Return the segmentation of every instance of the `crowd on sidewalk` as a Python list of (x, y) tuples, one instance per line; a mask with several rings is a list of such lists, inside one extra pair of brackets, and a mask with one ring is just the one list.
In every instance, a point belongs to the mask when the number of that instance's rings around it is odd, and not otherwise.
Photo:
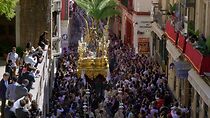
[(0, 89), (1, 111), (1, 118), (36, 118), (40, 116), (41, 116), (41, 112), (35, 100), (32, 100), (32, 95), (29, 90), (34, 89), (33, 84), (40, 75), (39, 74), (40, 71), (37, 68), (38, 64), (42, 62), (43, 58), (43, 52), (46, 48), (48, 44), (48, 41), (46, 37), (47, 33), (47, 31), (45, 31), (40, 37), (39, 41), (38, 46), (35, 50), (31, 42), (27, 43), (25, 50), (22, 53), (22, 55), (18, 55), (16, 52), (16, 47), (12, 47), (12, 51), (8, 53), (6, 60), (6, 65), (5, 72), (1, 81), (0, 82)]
[(100, 76), (90, 79), (87, 75), (79, 77), (77, 74), (77, 58), (78, 60), (77, 50), (76, 46), (70, 46), (70, 48), (64, 51), (57, 63), (57, 69), (52, 96), (50, 100), (50, 114), (48, 114), (48, 118), (84, 118), (82, 117), (91, 118), (159, 118), (184, 118), (188, 117), (189, 110), (185, 107), (180, 105), (172, 96), (167, 86), (167, 78), (165, 73), (161, 71), (160, 65), (152, 58), (150, 56), (144, 55), (135, 54), (133, 49), (128, 46), (124, 45), (115, 35), (110, 35), (111, 41), (109, 48), (109, 59), (111, 76), (104, 81), (104, 77), (100, 75)]

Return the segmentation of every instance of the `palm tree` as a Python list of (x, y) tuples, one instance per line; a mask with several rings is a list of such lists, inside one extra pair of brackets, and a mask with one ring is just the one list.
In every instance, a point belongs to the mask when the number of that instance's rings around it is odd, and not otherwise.
[[(118, 6), (118, 3), (114, 0), (75, 0), (76, 4), (86, 11), (87, 15), (93, 18), (93, 25), (95, 25), (95, 28), (98, 29), (99, 23), (103, 20), (107, 19), (108, 17), (107, 24), (109, 23), (109, 18), (120, 13), (119, 10), (114, 9)], [(86, 25), (88, 25), (87, 23), (86, 21)], [(89, 26), (85, 27), (88, 28), (88, 27)]]
[[(106, 45), (107, 39), (103, 37), (106, 35), (108, 35), (109, 18), (115, 15), (120, 14), (120, 11), (115, 8), (118, 6), (118, 2), (117, 2), (114, 0), (75, 0), (78, 6), (85, 10), (87, 16), (91, 17), (92, 24), (87, 24), (89, 23), (85, 17), (84, 18), (86, 25), (85, 38), (84, 38), (88, 44), (94, 44), (93, 48), (94, 47), (97, 47), (96, 51), (97, 50), (106, 50), (106, 48), (102, 46), (101, 48), (100, 44), (105, 45)], [(107, 21), (106, 25), (102, 30), (100, 24), (105, 21)], [(89, 27), (90, 26), (92, 27)]]
[(108, 18), (120, 13), (119, 11), (115, 9), (118, 5), (118, 3), (114, 0), (75, 0), (76, 4), (86, 11), (87, 15), (88, 15), (94, 18), (94, 19), (99, 21), (99, 20)]

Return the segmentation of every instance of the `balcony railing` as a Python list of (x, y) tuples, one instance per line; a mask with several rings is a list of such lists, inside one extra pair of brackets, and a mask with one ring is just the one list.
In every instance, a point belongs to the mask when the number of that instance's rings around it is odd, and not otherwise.
[(210, 72), (210, 55), (205, 55), (203, 54), (190, 43), (192, 42), (188, 42), (185, 40), (189, 37), (184, 37), (187, 35), (183, 35), (183, 34), (182, 30), (177, 30), (180, 32), (176, 32), (176, 28), (175, 24), (178, 22), (174, 21), (177, 19), (173, 17), (175, 16), (172, 16), (172, 18), (168, 19), (166, 23), (165, 33), (167, 34), (169, 40), (180, 49), (185, 56), (190, 62), (197, 71), (199, 74), (203, 75), (204, 72)]
[(165, 32), (168, 38), (175, 44), (177, 39), (177, 31), (176, 33), (175, 28), (173, 24), (173, 20), (169, 19), (168, 19), (166, 23)]
[(192, 44), (189, 42), (187, 42), (186, 45), (185, 54), (184, 54), (187, 58), (192, 64), (199, 74), (203, 74), (205, 72), (210, 72), (210, 55), (208, 55), (206, 56), (201, 53), (198, 49), (194, 48)]
[(179, 32), (178, 42), (177, 45), (179, 49), (183, 52), (185, 51), (186, 41), (185, 36), (184, 36)]

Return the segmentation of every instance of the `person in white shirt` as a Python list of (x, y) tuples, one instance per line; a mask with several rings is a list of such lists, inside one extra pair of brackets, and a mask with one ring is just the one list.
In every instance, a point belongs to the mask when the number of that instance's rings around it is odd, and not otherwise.
[(12, 66), (15, 67), (17, 66), (16, 62), (18, 61), (18, 57), (19, 57), (17, 53), (16, 52), (16, 47), (13, 47), (11, 52), (8, 53), (6, 61), (8, 63), (9, 60), (13, 61), (12, 62)]
[(11, 77), (16, 75), (16, 71), (18, 59), (19, 57), (17, 53), (16, 52), (16, 47), (13, 47), (11, 52), (9, 52), (6, 59), (6, 63), (8, 63), (10, 59), (12, 62), (12, 66), (11, 64), (12, 70), (12, 75), (10, 75)]
[(33, 67), (35, 66), (37, 62), (37, 58), (35, 56), (34, 57), (30, 51), (28, 55), (27, 53), (24, 60), (26, 64), (30, 63)]

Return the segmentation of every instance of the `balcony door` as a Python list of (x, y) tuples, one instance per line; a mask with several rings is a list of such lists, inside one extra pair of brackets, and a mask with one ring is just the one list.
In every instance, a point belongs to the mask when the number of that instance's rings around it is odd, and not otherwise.
[(125, 43), (124, 41), (125, 44), (131, 46), (129, 47), (133, 47), (133, 28), (132, 21), (127, 18), (126, 21), (126, 28), (125, 32), (126, 30), (125, 35)]

